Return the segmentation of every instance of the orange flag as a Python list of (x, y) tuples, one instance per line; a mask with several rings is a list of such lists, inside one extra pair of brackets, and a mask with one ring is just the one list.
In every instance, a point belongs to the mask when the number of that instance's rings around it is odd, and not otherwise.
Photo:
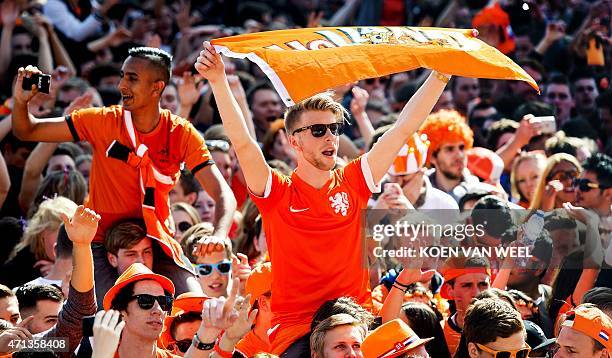
[(476, 38), (476, 30), (415, 27), (320, 27), (262, 32), (215, 39), (211, 41), (217, 51), (229, 57), (246, 58), (258, 65), (271, 81), (285, 104), (290, 106), (313, 95), (334, 87), (362, 79), (371, 78), (407, 71), (422, 67), (457, 76), (526, 81), (535, 89), (539, 91), (537, 84), (523, 69), (499, 51)]

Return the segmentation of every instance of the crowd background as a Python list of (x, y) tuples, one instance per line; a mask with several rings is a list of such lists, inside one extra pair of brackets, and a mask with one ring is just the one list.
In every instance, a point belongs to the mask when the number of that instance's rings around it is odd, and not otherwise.
[[(483, 267), (486, 278), (474, 279), (459, 289), (457, 282), (467, 273), (440, 266), (434, 276), (400, 287), (406, 296), (395, 302), (392, 288), (406, 260), (378, 260), (369, 253), (375, 315), (385, 323), (399, 317), (409, 326), (394, 329), (436, 339), (423, 343), (431, 356), (468, 356), (468, 343), (460, 339), (473, 299), (507, 300), (521, 315), (528, 330), (542, 333), (531, 348), (553, 349), (546, 339), (558, 337), (561, 325), (558, 318), (583, 302), (592, 302), (609, 315), (612, 302), (610, 265), (612, 261), (612, 101), (610, 55), (612, 1), (556, 0), (486, 2), (481, 0), (423, 1), (384, 0), (172, 1), (106, 0), (100, 3), (87, 0), (3, 0), (0, 5), (0, 151), (0, 282), (9, 288), (0, 295), (0, 332), (20, 322), (8, 301), (17, 296), (21, 318), (44, 311), (51, 318), (26, 327), (33, 333), (41, 333), (57, 324), (63, 302), (73, 293), (73, 244), (58, 232), (65, 216), (72, 217), (86, 200), (92, 152), (87, 143), (37, 143), (20, 141), (11, 131), (12, 88), (19, 68), (33, 65), (52, 76), (50, 95), (37, 95), (28, 106), (36, 117), (58, 117), (77, 109), (121, 104), (121, 66), (130, 48), (144, 46), (160, 48), (173, 56), (173, 76), (161, 99), (161, 107), (189, 120), (202, 134), (216, 164), (235, 194), (238, 205), (228, 243), (218, 252), (197, 257), (192, 252), (198, 240), (214, 231), (215, 202), (188, 171), (183, 172), (178, 185), (169, 193), (177, 240), (193, 263), (216, 265), (198, 279), (208, 297), (231, 296), (229, 270), (239, 278), (240, 292), (270, 298), (265, 276), (253, 289), (248, 280), (267, 259), (266, 239), (258, 209), (248, 197), (245, 181), (208, 85), (193, 67), (204, 40), (238, 34), (301, 27), (334, 26), (429, 26), (479, 29), (479, 38), (508, 55), (536, 80), (541, 90), (540, 95), (523, 82), (454, 77), (427, 119), (398, 162), (412, 155), (420, 156), (414, 169), (391, 168), (382, 193), (370, 199), (372, 209), (456, 209), (477, 220), (472, 210), (491, 210), (499, 226), (487, 227), (487, 239), (470, 242), (477, 246), (512, 245), (521, 222), (512, 217), (511, 209), (547, 212), (533, 243), (537, 253), (528, 269), (503, 270), (501, 262), (471, 263), (467, 266)], [(424, 80), (427, 70), (417, 70), (360, 81), (334, 89), (333, 97), (350, 112), (339, 150), (339, 167), (362, 154), (397, 120), (397, 115)], [(283, 103), (261, 70), (247, 60), (224, 59), (232, 93), (271, 167), (288, 175), (297, 161), (283, 125)], [(146, 237), (142, 222), (131, 219), (110, 230), (104, 242), (110, 264), (123, 274), (136, 261), (151, 269), (159, 249)], [(313, 339), (338, 325), (361, 327), (374, 324), (350, 299), (342, 298), (328, 304), (318, 321), (313, 321)], [(262, 315), (269, 314), (264, 303), (253, 331), (265, 333)], [(179, 353), (176, 335), (163, 342)], [(533, 117), (554, 116), (556, 120), (544, 124)], [(457, 286), (445, 293), (443, 281)], [(37, 300), (51, 304), (38, 309)], [(230, 262), (229, 269), (217, 265)], [(339, 318), (332, 313), (349, 313)]]

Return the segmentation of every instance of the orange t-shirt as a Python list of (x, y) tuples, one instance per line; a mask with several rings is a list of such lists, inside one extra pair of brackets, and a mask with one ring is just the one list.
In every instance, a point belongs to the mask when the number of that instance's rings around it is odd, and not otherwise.
[(460, 328), (452, 321), (452, 316), (447, 319), (447, 320), (443, 321), (444, 323), (443, 331), (447, 346), (451, 355), (454, 356), (456, 352), (460, 342), (462, 332)]
[(261, 352), (268, 353), (270, 352), (270, 348), (269, 344), (260, 339), (254, 332), (252, 329), (236, 344), (235, 348), (242, 353), (247, 357), (252, 357), (256, 354)]
[(295, 172), (289, 177), (271, 169), (263, 197), (250, 196), (261, 212), (272, 268), (272, 289), (274, 293), (271, 303), (273, 314), (272, 327), (279, 325), (278, 331), (293, 326), (309, 324), (315, 311), (327, 300), (343, 296), (351, 296), (360, 304), (372, 308), (368, 272), (364, 254), (365, 242), (363, 237), (361, 216), (372, 193), (379, 189), (374, 183), (367, 161), (363, 155), (344, 167), (333, 171), (330, 179), (322, 188), (317, 189), (304, 182)]
[[(110, 106), (112, 107), (92, 108), (75, 111), (65, 117), (75, 141), (88, 141), (93, 147), (93, 160), (90, 174), (89, 195), (86, 205), (102, 216), (98, 232), (94, 241), (101, 242), (107, 229), (117, 220), (127, 218), (142, 218), (142, 204), (139, 169), (132, 167), (122, 160), (106, 157), (106, 151), (114, 140), (134, 150), (124, 120), (122, 106)], [(149, 155), (155, 167), (163, 174), (174, 177), (183, 162), (193, 172), (214, 163), (202, 137), (190, 123), (166, 110), (161, 110), (159, 123), (153, 131), (145, 134), (135, 131), (138, 141), (148, 147)]]

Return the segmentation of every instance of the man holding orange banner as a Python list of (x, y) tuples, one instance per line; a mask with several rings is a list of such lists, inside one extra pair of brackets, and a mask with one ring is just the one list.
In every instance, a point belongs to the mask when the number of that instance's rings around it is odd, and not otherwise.
[(342, 133), (345, 110), (327, 94), (319, 94), (305, 100), (288, 109), (285, 115), (285, 125), (289, 143), (297, 154), (297, 168), (290, 177), (271, 170), (256, 142), (249, 134), (238, 105), (232, 96), (225, 73), (223, 61), (211, 44), (206, 42), (195, 65), (199, 73), (208, 80), (218, 105), (224, 127), (235, 149), (253, 200), (261, 212), (273, 269), (272, 290), (275, 294), (272, 304), (273, 317), (270, 338), (273, 352), (280, 355), (296, 340), (308, 332), (313, 314), (325, 300), (349, 295), (366, 308), (372, 304), (362, 238), (361, 211), (366, 208), (371, 194), (380, 190), (379, 183), (388, 170), (401, 147), (425, 119), (438, 99), (450, 77), (434, 71), (403, 109), (395, 126), (387, 132), (369, 152), (339, 169), (335, 169), (340, 134)]

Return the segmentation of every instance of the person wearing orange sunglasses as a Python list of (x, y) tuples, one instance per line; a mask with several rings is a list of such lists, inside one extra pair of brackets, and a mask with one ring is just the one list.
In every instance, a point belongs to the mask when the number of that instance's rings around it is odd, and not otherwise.
[(465, 319), (463, 332), (468, 348), (469, 358), (528, 358), (531, 349), (525, 340), (526, 334), (525, 327), (519, 312), (514, 309), (506, 302), (502, 300), (486, 298), (478, 301), (468, 308)]

